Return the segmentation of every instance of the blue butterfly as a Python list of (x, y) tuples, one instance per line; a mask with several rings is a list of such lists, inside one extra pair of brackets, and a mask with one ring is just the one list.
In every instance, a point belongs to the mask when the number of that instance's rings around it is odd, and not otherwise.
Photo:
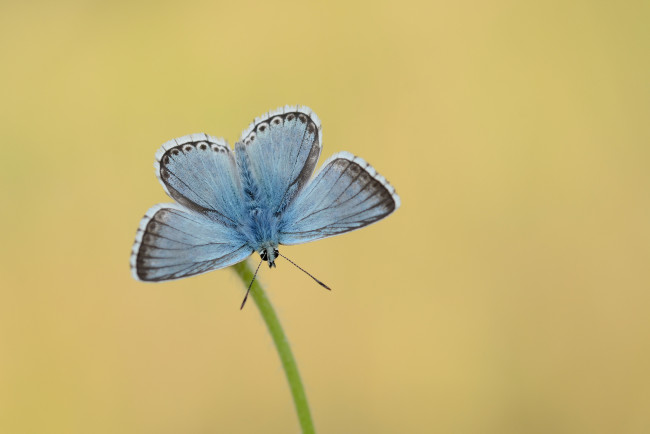
[(306, 106), (285, 106), (257, 118), (242, 134), (233, 152), (225, 140), (204, 134), (193, 134), (166, 142), (156, 153), (155, 172), (166, 192), (177, 203), (157, 204), (149, 210), (139, 225), (130, 261), (133, 276), (136, 280), (159, 282), (191, 276), (226, 267), (242, 261), (255, 252), (272, 267), (280, 254), (277, 246), (298, 244), (333, 236), (364, 227), (389, 215), (400, 206), (400, 200), (393, 187), (364, 160), (347, 152), (337, 153), (328, 159), (314, 178), (310, 180), (321, 151), (322, 133), (319, 118)]

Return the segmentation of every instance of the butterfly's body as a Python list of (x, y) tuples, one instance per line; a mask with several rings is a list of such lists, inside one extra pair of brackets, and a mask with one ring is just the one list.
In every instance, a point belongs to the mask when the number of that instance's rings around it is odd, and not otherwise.
[(297, 244), (339, 234), (365, 226), (381, 219), (399, 207), (399, 198), (386, 180), (364, 161), (345, 152), (334, 155), (324, 165), (316, 177), (309, 181), (321, 151), (321, 127), (317, 116), (306, 107), (287, 106), (258, 118), (242, 135), (233, 152), (224, 140), (201, 134), (186, 136), (165, 143), (156, 154), (155, 171), (166, 191), (178, 203), (156, 205), (144, 216), (137, 234), (131, 258), (131, 266), (135, 279), (147, 281), (164, 281), (198, 274), (234, 264), (256, 252), (273, 267), (281, 244)]
[(274, 265), (274, 261), (277, 256), (279, 241), (278, 229), (279, 225), (279, 217), (267, 209), (258, 207), (254, 207), (249, 209), (248, 220), (248, 224), (239, 229), (245, 234), (248, 245), (252, 251), (258, 252), (264, 258), (265, 254), (270, 267)]

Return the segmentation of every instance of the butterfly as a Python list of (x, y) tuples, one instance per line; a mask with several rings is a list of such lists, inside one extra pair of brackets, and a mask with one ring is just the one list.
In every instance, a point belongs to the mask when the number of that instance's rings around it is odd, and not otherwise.
[(347, 152), (340, 152), (327, 159), (315, 177), (311, 178), (322, 149), (321, 123), (315, 113), (305, 106), (285, 106), (257, 118), (242, 134), (233, 151), (224, 139), (201, 133), (181, 137), (164, 143), (155, 155), (155, 172), (166, 193), (177, 202), (156, 205), (147, 211), (138, 228), (130, 260), (133, 278), (141, 281), (156, 282), (183, 278), (230, 266), (244, 260), (256, 251), (271, 268), (279, 256), (279, 245), (294, 245), (337, 235), (361, 228), (384, 218), (400, 207), (400, 199), (393, 187), (372, 167), (362, 159)]

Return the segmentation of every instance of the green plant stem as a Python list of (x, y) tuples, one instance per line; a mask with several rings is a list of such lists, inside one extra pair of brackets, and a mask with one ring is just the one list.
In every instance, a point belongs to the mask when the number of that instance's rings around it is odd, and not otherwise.
[[(257, 280), (252, 284), (250, 295), (254, 301), (271, 335), (280, 358), (290, 387), (299, 421), (303, 433), (313, 433), (315, 432), (306, 396), (295, 359), (291, 351), (289, 343), (278, 318), (261, 284)], [(253, 269), (247, 260), (233, 266), (233, 268), (241, 279), (246, 289), (254, 276)]]

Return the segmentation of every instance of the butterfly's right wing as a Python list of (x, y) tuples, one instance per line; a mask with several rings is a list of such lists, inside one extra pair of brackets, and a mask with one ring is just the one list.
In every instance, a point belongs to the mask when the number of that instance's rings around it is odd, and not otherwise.
[(382, 219), (400, 207), (400, 199), (393, 187), (364, 160), (347, 152), (341, 152), (331, 157), (323, 166), (318, 174), (293, 201), (282, 217), (280, 232), (280, 243), (289, 245), (303, 243), (340, 234), (361, 228)]
[(235, 230), (216, 221), (199, 212), (187, 209), (177, 204), (159, 204), (150, 209), (142, 220), (138, 229), (130, 260), (131, 269), (134, 278), (143, 281), (163, 281), (196, 275), (238, 263), (249, 256), (252, 250)]
[(285, 106), (259, 117), (243, 132), (240, 140), (235, 146), (238, 166), (244, 193), (255, 205), (280, 215), (299, 193), (312, 175), (321, 151), (322, 135), (320, 122), (315, 113), (305, 106)]

